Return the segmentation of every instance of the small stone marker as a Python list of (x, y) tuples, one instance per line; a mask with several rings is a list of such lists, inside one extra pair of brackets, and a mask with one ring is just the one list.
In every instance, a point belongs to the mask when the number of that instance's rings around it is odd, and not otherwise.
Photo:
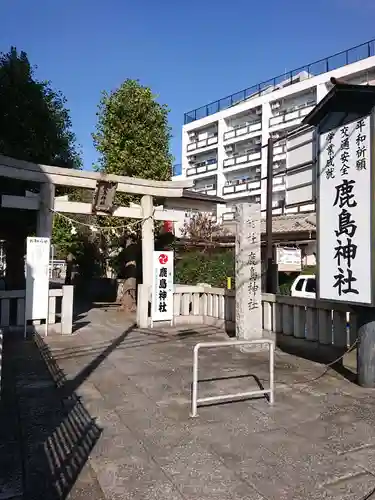
[(261, 292), (261, 220), (260, 204), (252, 204), (244, 203), (237, 205), (236, 253), (236, 336), (238, 340), (253, 340), (262, 338), (262, 315)]

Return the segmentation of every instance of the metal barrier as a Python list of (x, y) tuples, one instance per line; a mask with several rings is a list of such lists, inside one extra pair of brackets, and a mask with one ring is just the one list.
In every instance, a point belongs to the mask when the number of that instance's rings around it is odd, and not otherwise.
[[(213, 342), (203, 342), (195, 345), (193, 351), (193, 382), (191, 408), (191, 417), (197, 417), (197, 411), (198, 403), (204, 403), (251, 396), (265, 395), (269, 393), (269, 402), (272, 406), (274, 402), (274, 361), (275, 341), (268, 339), (261, 339), (257, 340), (242, 340)], [(269, 389), (265, 389), (231, 394), (214, 396), (198, 399), (198, 351), (202, 348), (225, 347), (247, 345), (262, 345), (266, 343), (269, 347), (269, 374), (270, 382)]]

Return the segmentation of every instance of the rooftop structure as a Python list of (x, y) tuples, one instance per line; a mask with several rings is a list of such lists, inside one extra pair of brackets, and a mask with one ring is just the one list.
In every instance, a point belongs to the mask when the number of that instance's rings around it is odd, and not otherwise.
[(351, 84), (371, 85), (375, 83), (375, 39), (363, 44), (294, 70), (185, 114), (185, 124), (182, 131), (182, 159), (181, 174), (172, 176), (174, 180), (188, 179), (194, 181), (194, 190), (201, 193), (222, 197), (226, 204), (217, 206), (217, 215), (219, 220), (231, 220), (234, 215), (233, 210), (236, 202), (260, 202), (262, 211), (266, 208), (267, 165), (267, 141), (270, 136), (276, 140), (273, 155), (273, 214), (286, 214), (300, 212), (312, 212), (316, 209), (312, 202), (301, 206), (285, 207), (286, 181), (285, 177), (287, 153), (286, 142), (282, 137), (298, 128), (303, 120), (328, 93), (334, 85), (330, 82), (332, 77), (339, 79)]

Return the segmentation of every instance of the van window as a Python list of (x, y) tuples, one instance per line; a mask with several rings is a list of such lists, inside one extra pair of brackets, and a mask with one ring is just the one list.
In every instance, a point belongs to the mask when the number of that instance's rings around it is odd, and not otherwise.
[(295, 290), (298, 291), (302, 291), (304, 281), (306, 281), (302, 278), (296, 283)]
[(316, 280), (312, 278), (308, 278), (310, 279), (307, 279), (306, 287), (305, 291), (307, 292), (316, 293)]

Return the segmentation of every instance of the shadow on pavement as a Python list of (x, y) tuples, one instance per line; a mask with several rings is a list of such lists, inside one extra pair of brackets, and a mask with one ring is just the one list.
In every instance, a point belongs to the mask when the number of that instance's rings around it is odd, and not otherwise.
[[(59, 500), (66, 499), (88, 459), (90, 453), (102, 432), (73, 390), (69, 394), (65, 389), (66, 378), (64, 373), (58, 366), (46, 348), (42, 339), (36, 334), (31, 338), (24, 340), (21, 335), (7, 335), (4, 340), (4, 360), (3, 385), (6, 405), (12, 404), (0, 417), (4, 417), (11, 412), (18, 428), (17, 439), (12, 442), (14, 455), (19, 457), (18, 468), (20, 472), (23, 494), (22, 498), (26, 500), (43, 499)], [(0, 468), (0, 487), (2, 482), (2, 472)], [(0, 428), (4, 426), (0, 421)]]

